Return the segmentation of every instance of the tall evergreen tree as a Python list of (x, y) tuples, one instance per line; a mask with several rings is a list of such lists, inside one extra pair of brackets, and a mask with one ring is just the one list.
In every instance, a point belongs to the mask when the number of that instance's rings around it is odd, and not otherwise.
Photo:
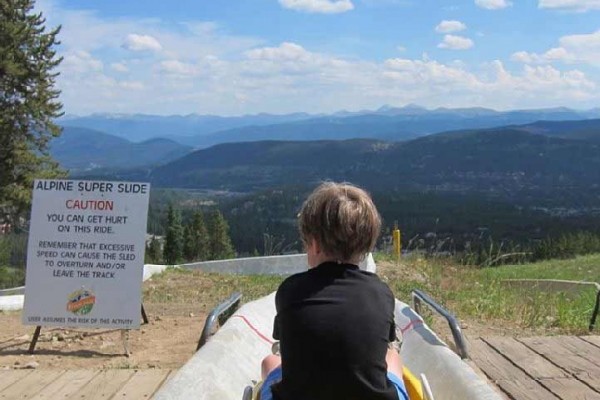
[(196, 211), (193, 216), (192, 223), (185, 227), (184, 240), (184, 256), (187, 261), (200, 261), (208, 259), (210, 251), (209, 247), (210, 245), (208, 232), (204, 221), (204, 217), (202, 211)]
[(60, 26), (47, 32), (42, 14), (33, 12), (34, 0), (1, 0), (0, 5), (0, 220), (9, 219), (18, 230), (20, 217), (29, 209), (33, 179), (38, 178), (51, 178), (63, 176), (57, 164), (49, 157), (48, 144), (50, 139), (60, 134), (60, 128), (52, 121), (61, 115), (62, 104), (58, 100), (59, 90), (55, 89), (55, 81), (58, 74), (54, 70), (63, 59), (56, 54), (55, 46), (59, 44), (57, 38)]
[(154, 235), (146, 247), (145, 260), (148, 263), (153, 263), (157, 264), (161, 262), (161, 248), (160, 241)]
[(187, 262), (196, 261), (196, 247), (194, 234), (192, 225), (186, 225), (184, 229), (183, 253), (184, 258)]
[(211, 213), (209, 225), (210, 247), (209, 245), (211, 259), (227, 259), (235, 257), (235, 252), (228, 233), (229, 227), (223, 216), (219, 210), (216, 210)]
[(169, 205), (167, 220), (168, 223), (166, 236), (163, 251), (163, 258), (165, 263), (169, 265), (174, 265), (182, 259), (183, 253), (183, 228), (181, 222), (181, 216), (178, 210), (171, 205)]
[(200, 261), (208, 259), (210, 254), (210, 240), (203, 213), (200, 211), (196, 211), (193, 216), (192, 227), (194, 233), (195, 253), (195, 259)]

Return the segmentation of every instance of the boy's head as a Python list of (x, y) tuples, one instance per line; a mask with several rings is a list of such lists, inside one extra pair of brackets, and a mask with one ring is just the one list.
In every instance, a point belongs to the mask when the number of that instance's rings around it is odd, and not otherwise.
[(301, 237), (304, 243), (308, 245), (313, 239), (318, 245), (320, 250), (329, 257), (331, 261), (352, 262), (358, 262), (370, 251), (374, 248), (381, 228), (381, 220), (377, 210), (370, 197), (364, 190), (347, 183), (340, 183), (326, 182), (317, 187), (303, 204), (299, 217), (299, 228)]

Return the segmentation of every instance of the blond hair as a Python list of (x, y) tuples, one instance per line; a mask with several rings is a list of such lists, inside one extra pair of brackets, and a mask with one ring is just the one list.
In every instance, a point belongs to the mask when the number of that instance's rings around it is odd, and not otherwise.
[(374, 248), (381, 229), (381, 218), (369, 194), (360, 188), (348, 183), (325, 182), (316, 188), (305, 201), (298, 217), (300, 234), (304, 243), (308, 243), (312, 239), (316, 240), (323, 252), (338, 261), (348, 262), (362, 259), (366, 254)]

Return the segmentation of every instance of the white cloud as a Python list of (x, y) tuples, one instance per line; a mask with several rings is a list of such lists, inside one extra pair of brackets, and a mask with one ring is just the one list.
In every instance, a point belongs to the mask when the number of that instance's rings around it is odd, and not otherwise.
[(184, 76), (191, 76), (195, 75), (199, 72), (196, 66), (192, 64), (186, 63), (176, 60), (165, 60), (160, 63), (160, 70), (169, 74)]
[(349, 11), (355, 8), (351, 0), (279, 0), (279, 3), (285, 8), (312, 13), (340, 13)]
[(466, 29), (466, 25), (463, 23), (459, 21), (455, 20), (444, 20), (438, 24), (435, 29), (436, 32), (441, 33), (449, 33), (461, 31)]
[(121, 62), (117, 63), (113, 63), (110, 65), (111, 69), (117, 72), (124, 73), (129, 72), (129, 69), (125, 63)]
[(401, 82), (408, 85), (432, 84), (432, 87), (437, 85), (460, 84), (472, 85), (476, 83), (476, 78), (465, 70), (445, 65), (436, 61), (403, 59), (398, 58), (386, 60), (384, 65), (387, 69), (386, 76), (397, 82)]
[(310, 52), (298, 44), (289, 42), (285, 42), (277, 47), (267, 47), (255, 49), (245, 52), (246, 60), (242, 65), (244, 72), (256, 77), (264, 77), (274, 75), (286, 76), (295, 80), (297, 76), (308, 76), (312, 74), (320, 74), (324, 76), (331, 72), (326, 70), (332, 68), (337, 69), (341, 65), (345, 65), (346, 61), (322, 54)]
[(512, 54), (511, 60), (522, 63), (527, 64), (544, 64), (551, 63), (556, 61), (571, 62), (575, 61), (574, 57), (569, 54), (567, 50), (561, 47), (553, 48), (549, 50), (542, 54), (530, 53), (524, 51), (520, 51)]
[(99, 60), (95, 58), (89, 53), (85, 51), (76, 51), (69, 53), (65, 54), (63, 61), (61, 64), (61, 70), (70, 73), (85, 73), (93, 71), (101, 71), (103, 68), (103, 63)]
[(600, 9), (600, 0), (539, 0), (538, 6), (539, 8), (554, 9), (561, 9), (574, 11), (585, 12), (591, 10), (596, 10)]
[(129, 34), (125, 40), (122, 47), (128, 50), (137, 52), (142, 51), (158, 51), (162, 50), (162, 47), (158, 40), (152, 36), (148, 35)]
[(550, 66), (542, 66), (536, 67), (524, 66), (520, 74), (513, 74), (505, 69), (501, 61), (494, 61), (486, 65), (479, 72), (471, 71), (459, 63), (447, 65), (430, 60), (391, 59), (385, 62), (386, 70), (385, 75), (388, 80), (384, 93), (389, 94), (402, 90), (410, 96), (399, 103), (414, 102), (421, 104), (435, 104), (442, 106), (456, 107), (477, 105), (495, 108), (511, 108), (530, 107), (531, 102), (535, 101), (537, 107), (550, 106), (564, 103), (568, 99), (574, 101), (590, 100), (595, 97), (596, 84), (588, 79), (585, 74), (577, 70), (562, 72)]
[[(512, 57), (535, 60), (508, 71), (499, 60), (482, 66), (458, 60), (442, 62), (424, 54), (421, 59), (411, 59), (406, 56), (382, 62), (319, 52), (298, 42), (267, 44), (260, 38), (231, 35), (222, 26), (210, 21), (194, 21), (183, 24), (170, 24), (159, 20), (102, 18), (94, 13), (61, 9), (55, 6), (48, 15), (51, 26), (62, 24), (60, 53), (65, 59), (58, 69), (62, 73), (57, 79), (65, 112), (73, 114), (104, 112), (171, 114), (199, 113), (204, 114), (234, 115), (262, 112), (331, 112), (343, 109), (353, 110), (378, 108), (381, 104), (419, 103), (431, 107), (461, 107), (478, 106), (504, 109), (542, 107), (568, 104), (573, 107), (589, 107), (600, 102), (594, 71), (549, 65), (550, 60), (590, 60), (600, 59), (596, 34), (564, 36), (553, 48), (539, 54), (523, 52)], [(125, 50), (119, 46), (131, 32), (141, 32), (156, 39), (163, 49), (150, 55)], [(46, 4), (54, 0), (38, 0)], [(122, 75), (114, 72), (124, 71), (129, 70)]]
[(438, 46), (439, 48), (455, 50), (464, 50), (472, 48), (475, 45), (471, 39), (465, 37), (454, 35), (445, 35), (443, 40)]
[(131, 90), (135, 90), (139, 91), (145, 89), (145, 85), (141, 82), (137, 81), (120, 81), (122, 82), (118, 82), (118, 86), (124, 89)]
[(600, 29), (595, 32), (590, 34), (583, 34), (571, 35), (562, 37), (559, 41), (560, 44), (570, 56), (577, 60), (591, 64), (595, 66), (600, 66)]
[(520, 51), (513, 54), (511, 58), (514, 61), (530, 64), (545, 64), (557, 62), (571, 63), (586, 63), (595, 66), (600, 66), (600, 30), (590, 34), (582, 34), (565, 36), (559, 39), (560, 46), (552, 48), (541, 54)]
[(260, 60), (283, 61), (299, 61), (306, 60), (312, 57), (311, 53), (307, 51), (301, 46), (297, 44), (288, 42), (284, 42), (278, 47), (268, 47), (250, 50), (245, 53), (249, 59)]
[(512, 53), (511, 58), (512, 61), (519, 62), (527, 64), (531, 64), (546, 63), (544, 57), (534, 53), (530, 53), (523, 51)]
[(413, 0), (361, 0), (361, 3), (368, 6), (372, 7), (385, 6), (411, 6)]
[(475, 0), (475, 4), (479, 7), (490, 10), (497, 10), (506, 8), (512, 6), (512, 2), (507, 0)]
[[(247, 36), (236, 36), (223, 31), (217, 23), (210, 21), (188, 21), (184, 23), (170, 23), (156, 19), (122, 18), (110, 18), (102, 17), (95, 12), (60, 8), (58, 0), (39, 0), (36, 4), (36, 8), (43, 12), (49, 26), (63, 25), (60, 34), (61, 47), (64, 52), (84, 50), (92, 54), (98, 50), (104, 53), (120, 51), (125, 38), (133, 32), (141, 32), (155, 39), (164, 51), (158, 54), (168, 58), (201, 58), (209, 54), (218, 56), (231, 54), (235, 54), (261, 44), (263, 40)], [(137, 57), (134, 52), (128, 56)], [(119, 54), (120, 58), (128, 55)]]

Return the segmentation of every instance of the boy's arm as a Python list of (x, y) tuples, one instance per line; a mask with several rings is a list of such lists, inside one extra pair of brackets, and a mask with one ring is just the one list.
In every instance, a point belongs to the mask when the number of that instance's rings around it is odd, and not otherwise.
[(395, 323), (392, 319), (392, 322), (390, 326), (389, 337), (389, 341), (390, 343), (396, 341), (397, 339), (396, 328)]
[(274, 319), (272, 336), (275, 340), (279, 340), (280, 338), (280, 323), (279, 314), (282, 308), (281, 305), (282, 298), (281, 289), (283, 285), (280, 285), (280, 286), (277, 291), (275, 297), (275, 302), (276, 314)]
[(274, 319), (273, 330), (273, 332), (272, 336), (275, 340), (279, 340), (280, 338), (279, 334), (280, 332), (279, 323), (279, 319), (277, 314)]
[(390, 286), (387, 287), (388, 295), (391, 298), (390, 311), (389, 311), (391, 315), (390, 320), (389, 342), (391, 343), (397, 341), (398, 337), (397, 337), (395, 321), (395, 299), (393, 293), (389, 287)]

